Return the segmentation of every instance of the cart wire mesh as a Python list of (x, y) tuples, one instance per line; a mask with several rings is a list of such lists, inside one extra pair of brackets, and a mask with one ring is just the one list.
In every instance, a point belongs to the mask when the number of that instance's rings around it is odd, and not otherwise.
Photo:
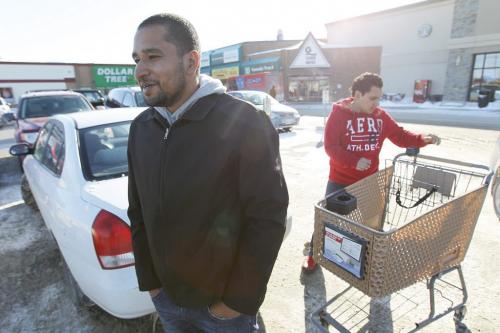
[(446, 163), (430, 162), (424, 159), (408, 156), (400, 157), (394, 160), (386, 161), (386, 167), (393, 167), (392, 179), (389, 185), (388, 196), (385, 207), (382, 230), (389, 231), (396, 229), (437, 207), (441, 206), (453, 199), (465, 194), (473, 188), (478, 188), (485, 182), (485, 174), (470, 167), (457, 168)]
[(434, 295), (433, 304), (429, 304), (429, 295), (425, 290), (429, 288), (430, 279), (423, 281), (387, 296), (372, 298), (350, 286), (346, 288), (329, 301), (319, 312), (312, 315), (319, 317), (324, 327), (329, 325), (341, 332), (410, 332), (417, 331), (430, 317), (430, 306), (434, 307), (432, 315), (436, 313), (443, 314), (463, 304), (463, 295), (458, 276), (453, 274), (438, 278), (434, 281), (433, 288)]

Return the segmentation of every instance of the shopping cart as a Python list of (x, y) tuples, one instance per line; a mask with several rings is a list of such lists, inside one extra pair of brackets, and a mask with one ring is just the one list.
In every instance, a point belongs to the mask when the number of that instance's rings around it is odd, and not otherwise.
[[(488, 167), (441, 158), (419, 155), (418, 149), (408, 149), (405, 154), (400, 154), (382, 170), (344, 189), (331, 194), (315, 206), (314, 249), (314, 259), (324, 268), (347, 282), (349, 286), (312, 313), (312, 322), (323, 332), (328, 332), (330, 326), (341, 332), (362, 331), (385, 332), (384, 325), (390, 325), (416, 307), (428, 304), (429, 315), (418, 321), (411, 315), (411, 332), (416, 331), (451, 312), (455, 312), (454, 319), (457, 330), (466, 326), (461, 323), (466, 311), (467, 292), (460, 264), (466, 255), (492, 174)], [(327, 198), (352, 204), (355, 197), (356, 206), (338, 213), (326, 210)], [(445, 310), (436, 314), (436, 295), (445, 300)], [(444, 295), (449, 289), (460, 297), (456, 300)], [(424, 294), (421, 289), (423, 283), (430, 291)], [(455, 273), (455, 280), (448, 279), (450, 273)]]

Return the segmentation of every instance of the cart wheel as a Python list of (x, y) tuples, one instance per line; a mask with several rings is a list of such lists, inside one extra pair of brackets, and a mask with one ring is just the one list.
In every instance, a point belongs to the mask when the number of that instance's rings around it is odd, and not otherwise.
[(457, 322), (461, 322), (464, 318), (467, 312), (467, 309), (465, 305), (464, 305), (456, 310), (455, 309), (454, 320)]
[(471, 330), (468, 329), (466, 325), (460, 322), (455, 322), (455, 332), (458, 333), (471, 333)]

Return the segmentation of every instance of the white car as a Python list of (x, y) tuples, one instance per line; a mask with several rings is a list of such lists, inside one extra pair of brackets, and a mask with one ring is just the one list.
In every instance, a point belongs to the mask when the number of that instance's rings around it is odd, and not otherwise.
[(65, 262), (74, 300), (81, 304), (89, 304), (89, 299), (107, 312), (119, 318), (135, 318), (151, 313), (155, 310), (148, 293), (140, 292), (135, 271), (131, 240), (130, 223), (126, 212), (128, 207), (127, 146), (130, 123), (145, 108), (128, 108), (94, 112), (84, 112), (53, 116), (42, 128), (34, 148), (30, 149), (27, 144), (19, 144), (11, 147), (11, 155), (27, 155), (23, 162), (24, 174), (22, 181), (22, 193), (26, 203), (34, 208), (38, 207), (47, 227), (54, 237)]
[[(76, 304), (87, 304), (93, 302), (110, 314), (120, 318), (133, 318), (149, 314), (155, 310), (148, 293), (138, 291), (131, 240), (130, 223), (127, 215), (128, 201), (128, 178), (127, 147), (130, 123), (144, 108), (118, 108), (100, 112), (83, 112), (57, 115), (50, 118), (40, 131), (34, 149), (24, 142), (11, 147), (10, 154), (17, 156), (26, 156), (23, 161), (24, 175), (22, 179), (21, 190), (25, 203), (31, 207), (39, 210), (47, 227), (56, 241), (65, 263), (66, 276)], [(291, 217), (287, 218), (286, 236), (291, 228)]]
[(239, 90), (235, 91), (229, 91), (228, 94), (251, 103), (259, 110), (264, 110), (264, 105), (266, 98), (270, 104), (270, 118), (275, 128), (279, 130), (290, 131), (292, 127), (298, 125), (300, 118), (298, 111), (289, 106), (282, 104), (265, 92), (248, 90)]

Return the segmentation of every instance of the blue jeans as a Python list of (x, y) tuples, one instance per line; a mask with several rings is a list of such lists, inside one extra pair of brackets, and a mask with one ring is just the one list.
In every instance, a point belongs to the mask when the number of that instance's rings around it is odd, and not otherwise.
[[(329, 194), (330, 194), (346, 187), (348, 185), (342, 185), (334, 182), (328, 181), (325, 193), (325, 197)], [(313, 236), (311, 236), (310, 246), (308, 255), (311, 256), (313, 256)]]
[(250, 333), (255, 332), (258, 328), (256, 320), (256, 316), (251, 316), (243, 314), (231, 319), (218, 318), (210, 312), (208, 307), (194, 309), (181, 307), (172, 302), (162, 288), (159, 294), (152, 298), (153, 303), (159, 315), (164, 331), (170, 333), (197, 333), (201, 332), (212, 333)]

